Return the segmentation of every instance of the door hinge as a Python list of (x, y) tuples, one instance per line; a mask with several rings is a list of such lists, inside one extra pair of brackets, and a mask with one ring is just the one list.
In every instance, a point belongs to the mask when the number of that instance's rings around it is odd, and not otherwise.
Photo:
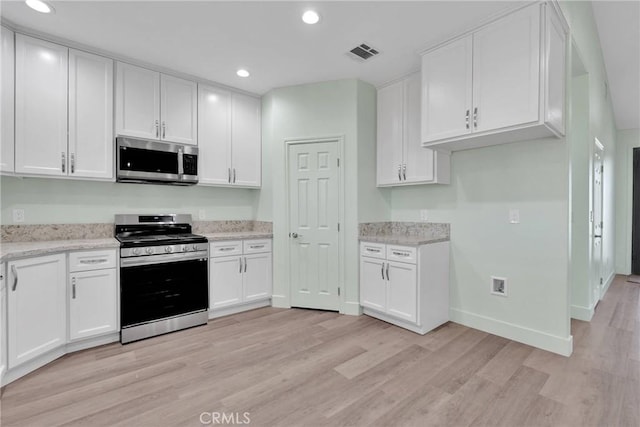
[(341, 294), (341, 290), (339, 286), (338, 288), (338, 296), (342, 295)]
[(601, 286), (603, 283), (603, 278), (601, 277), (599, 282)]
[(341, 159), (337, 158), (337, 166), (340, 167), (340, 160)]
[(589, 221), (592, 222), (593, 222), (593, 211), (590, 211), (589, 214)]
[(338, 223), (337, 226), (337, 230), (339, 233), (340, 229), (340, 223)]
[(604, 171), (604, 167), (605, 166), (601, 165), (601, 170), (602, 174)]

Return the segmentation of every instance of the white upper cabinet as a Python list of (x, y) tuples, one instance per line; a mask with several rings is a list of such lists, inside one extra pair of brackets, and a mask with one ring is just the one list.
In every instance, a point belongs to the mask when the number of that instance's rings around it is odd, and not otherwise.
[(415, 73), (402, 80), (379, 89), (377, 100), (377, 186), (391, 186), (413, 184), (438, 183), (449, 183), (449, 155), (445, 153), (440, 153), (422, 147), (420, 139), (421, 98), (421, 78), (420, 73)]
[(117, 62), (116, 89), (116, 134), (136, 137), (156, 139), (160, 139), (160, 73), (125, 63)]
[(68, 51), (66, 47), (26, 36), (17, 33), (16, 38), (16, 95), (15, 103), (16, 109), (15, 150), (16, 172), (27, 174), (50, 175), (66, 175), (69, 163), (67, 148), (67, 99)]
[(204, 185), (219, 185), (257, 188), (261, 187), (261, 102), (259, 98), (231, 92), (213, 87), (199, 85), (198, 93), (199, 184)]
[(112, 179), (113, 175), (113, 61), (108, 58), (70, 49), (69, 56), (69, 175), (82, 177)]
[(193, 145), (197, 144), (197, 84), (194, 82), (162, 74), (160, 75), (161, 88), (161, 105), (160, 109), (161, 115), (161, 139), (168, 141)]
[(132, 65), (118, 62), (117, 66), (116, 89), (116, 134), (121, 135), (161, 140), (185, 144), (197, 144), (197, 84), (193, 82)]
[(14, 100), (15, 56), (14, 33), (5, 27), (1, 27), (1, 77), (0, 90), (1, 94), (0, 143), (0, 172), (14, 172)]
[(199, 175), (199, 184), (228, 185), (231, 180), (231, 93), (225, 90), (207, 86), (199, 85), (198, 115), (199, 165), (198, 169)]
[(232, 183), (244, 187), (260, 187), (261, 183), (261, 99), (241, 94), (232, 93), (232, 160), (233, 164), (232, 177)]
[(464, 37), (425, 53), (422, 58), (422, 141), (424, 146), (453, 151), (550, 136), (562, 136), (564, 132), (566, 31), (563, 21), (551, 3), (537, 3), (518, 10), (483, 27)]

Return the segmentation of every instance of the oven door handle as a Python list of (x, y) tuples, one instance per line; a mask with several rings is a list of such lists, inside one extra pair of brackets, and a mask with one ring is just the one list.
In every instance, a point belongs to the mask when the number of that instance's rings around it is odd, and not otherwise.
[(208, 257), (208, 251), (199, 251), (195, 252), (176, 254), (168, 254), (144, 256), (125, 258), (120, 258), (120, 265), (122, 268), (146, 265), (149, 265), (165, 263), (171, 263), (198, 260), (206, 261)]

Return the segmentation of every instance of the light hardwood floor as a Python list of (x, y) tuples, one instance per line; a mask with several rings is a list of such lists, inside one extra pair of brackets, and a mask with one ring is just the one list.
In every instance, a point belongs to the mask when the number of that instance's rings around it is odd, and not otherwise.
[[(592, 322), (573, 321), (574, 353), (569, 359), (450, 322), (423, 337), (366, 316), (354, 317), (319, 311), (264, 308), (215, 320), (204, 326), (127, 345), (114, 344), (68, 355), (4, 388), (2, 398), (1, 424), (37, 426), (69, 425), (80, 426), (199, 426), (201, 413), (238, 413), (236, 421), (245, 421), (242, 413), (247, 412), (252, 425), (301, 425), (456, 426), (475, 425), (498, 426), (640, 426), (640, 287), (618, 276), (600, 305)], [(208, 423), (211, 415), (205, 414), (202, 419)]]

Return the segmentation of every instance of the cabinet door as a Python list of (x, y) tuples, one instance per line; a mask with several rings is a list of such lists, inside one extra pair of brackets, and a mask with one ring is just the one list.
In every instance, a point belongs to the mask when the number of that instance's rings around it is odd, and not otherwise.
[(15, 89), (14, 85), (15, 69), (15, 56), (14, 33), (5, 27), (1, 27), (1, 69), (0, 73), (1, 77), (0, 88), (1, 95), (0, 142), (0, 172), (14, 172), (14, 101)]
[(8, 336), (9, 368), (11, 369), (66, 343), (66, 311), (65, 307), (66, 293), (66, 279), (65, 254), (60, 254), (8, 262)]
[(377, 185), (392, 185), (402, 182), (401, 168), (403, 162), (402, 155), (403, 135), (404, 83), (401, 81), (385, 87), (378, 90), (377, 97)]
[(199, 184), (215, 184), (226, 185), (231, 183), (231, 94), (227, 91), (207, 86), (199, 85), (198, 90), (199, 94), (198, 111), (198, 162)]
[(388, 262), (387, 312), (388, 314), (407, 321), (416, 322), (417, 306), (417, 272), (416, 265), (397, 262)]
[(429, 142), (471, 133), (472, 79), (472, 37), (468, 36), (439, 48), (424, 55), (422, 61), (422, 142)]
[(172, 142), (197, 145), (197, 84), (194, 82), (167, 75), (161, 74), (160, 78), (161, 86), (161, 139)]
[(539, 115), (539, 98), (540, 4), (535, 4), (487, 26), (473, 35), (473, 81), (474, 131), (485, 131), (538, 121)]
[(546, 49), (545, 108), (545, 122), (561, 135), (565, 134), (565, 107), (566, 91), (565, 87), (566, 53), (566, 34), (558, 16), (553, 11), (551, 5), (545, 5), (545, 45)]
[(434, 180), (434, 152), (430, 149), (423, 148), (421, 144), (421, 76), (419, 72), (410, 76), (403, 81), (404, 102), (403, 143), (402, 149), (403, 153), (403, 182), (411, 183), (424, 182), (430, 182)]
[(209, 297), (210, 301), (209, 306), (209, 310), (215, 310), (215, 309), (238, 304), (242, 302), (242, 258), (237, 256), (232, 257), (210, 258), (210, 277), (209, 284), (210, 288)]
[(364, 307), (371, 308), (380, 311), (385, 311), (386, 303), (386, 290), (387, 284), (384, 274), (385, 262), (381, 260), (367, 257), (360, 257), (360, 304)]
[(70, 164), (69, 175), (77, 177), (113, 179), (113, 61), (107, 58), (71, 49), (69, 53), (69, 150)]
[(246, 302), (270, 298), (272, 291), (272, 253), (261, 253), (244, 256), (243, 279), (243, 300)]
[(78, 272), (70, 274), (69, 326), (70, 340), (81, 339), (117, 331), (118, 293), (116, 274), (116, 269), (106, 269), (91, 271)]
[(67, 143), (67, 89), (68, 67), (68, 49), (62, 46), (26, 36), (17, 33), (16, 38), (16, 97), (15, 101), (16, 107), (15, 150), (16, 172), (27, 174), (52, 175), (66, 175), (68, 166)]
[(136, 137), (156, 139), (160, 139), (160, 73), (124, 63), (117, 62), (116, 89), (116, 134)]
[(246, 187), (260, 187), (261, 183), (261, 103), (260, 99), (249, 96), (233, 93), (232, 98), (232, 183)]
[(0, 264), (0, 379), (6, 370), (6, 348), (7, 350), (6, 338), (7, 330), (6, 332), (5, 301), (6, 287), (7, 279), (6, 281), (5, 263)]

